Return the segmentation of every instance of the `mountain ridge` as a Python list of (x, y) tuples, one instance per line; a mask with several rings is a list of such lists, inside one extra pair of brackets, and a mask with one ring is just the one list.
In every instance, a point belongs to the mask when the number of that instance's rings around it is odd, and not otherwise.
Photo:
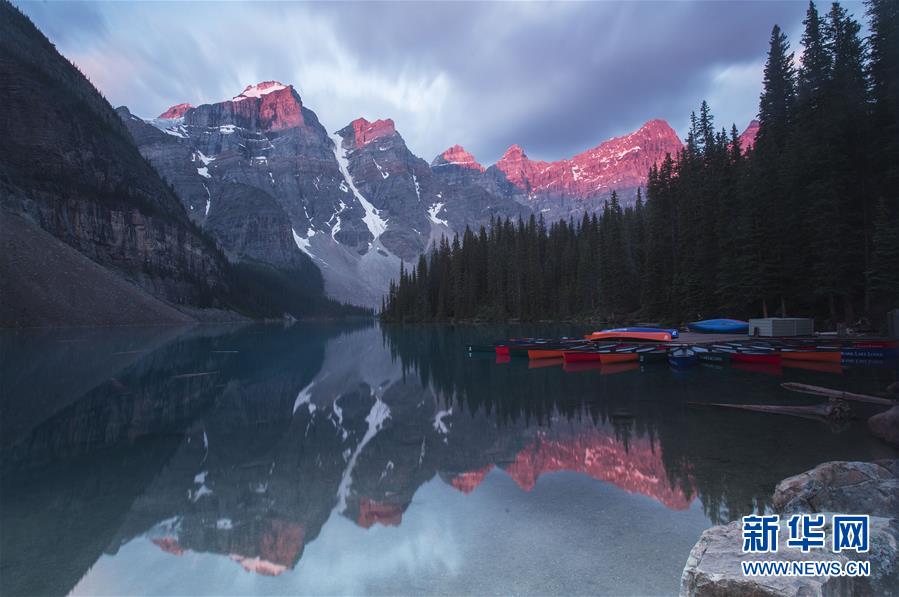
[[(251, 84), (232, 98), (193, 107), (188, 103), (177, 104), (162, 113), (177, 118), (144, 120), (164, 134), (154, 140), (122, 115), (144, 154), (176, 188), (193, 220), (202, 226), (217, 205), (215, 188), (239, 184), (271, 197), (285, 211), (293, 243), (321, 269), (329, 296), (377, 307), (401, 261), (411, 265), (442, 237), (462, 234), (467, 227), (475, 229), (495, 218), (525, 218), (539, 214), (548, 219), (579, 217), (584, 213), (599, 210), (612, 191), (618, 191), (622, 205), (632, 203), (651, 166), (684, 147), (674, 131), (664, 119), (649, 120), (632, 133), (608, 139), (571, 157), (553, 161), (531, 160), (519, 145), (512, 145), (496, 163), (486, 167), (460, 145), (453, 145), (428, 163), (410, 151), (392, 119), (358, 117), (330, 134), (303, 101), (293, 85), (274, 80)], [(285, 228), (269, 237), (273, 254), (283, 252)], [(153, 146), (161, 140), (183, 149), (163, 152)], [(211, 232), (220, 240), (237, 237), (221, 230)], [(259, 246), (256, 254), (265, 261), (264, 246)]]

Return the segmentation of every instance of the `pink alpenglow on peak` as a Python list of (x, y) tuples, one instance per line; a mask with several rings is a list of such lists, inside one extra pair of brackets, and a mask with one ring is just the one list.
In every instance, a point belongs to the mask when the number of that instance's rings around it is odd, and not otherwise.
[(247, 86), (241, 93), (233, 98), (232, 101), (241, 101), (248, 98), (258, 98), (273, 92), (282, 90), (291, 87), (277, 81), (265, 81), (256, 84)]
[(739, 138), (741, 148), (743, 152), (753, 147), (758, 133), (760, 124), (758, 120), (752, 119)]
[(276, 81), (265, 81), (246, 87), (242, 93), (231, 100), (231, 105), (235, 113), (241, 113), (251, 118), (255, 113), (259, 128), (263, 130), (274, 131), (303, 126), (305, 122), (302, 110), (303, 107), (299, 96), (291, 85), (285, 85)]
[(394, 123), (392, 119), (377, 120), (373, 122), (370, 122), (364, 118), (358, 118), (351, 122), (354, 134), (354, 139), (355, 147), (359, 148), (376, 139), (394, 135), (396, 132)]
[(486, 169), (478, 162), (472, 154), (468, 152), (461, 146), (457, 144), (451, 147), (435, 158), (432, 163), (432, 167), (437, 167), (449, 165), (455, 165), (463, 168), (476, 170), (483, 173)]
[(505, 174), (508, 180), (514, 185), (520, 188), (528, 191), (532, 190), (532, 180), (537, 170), (546, 166), (547, 162), (535, 162), (531, 161), (519, 145), (515, 144), (507, 149), (501, 158), (496, 164), (496, 167)]
[(183, 117), (186, 111), (193, 108), (194, 106), (188, 103), (181, 103), (172, 106), (158, 116), (159, 119), (175, 119)]
[(569, 159), (550, 162), (530, 160), (518, 145), (511, 146), (496, 164), (497, 168), (505, 174), (509, 182), (529, 193), (547, 193), (574, 196), (580, 198), (606, 193), (613, 189), (634, 188), (644, 185), (646, 174), (652, 165), (661, 161), (669, 152), (673, 157), (682, 147), (682, 143), (674, 130), (663, 120), (656, 119), (646, 123), (636, 131), (627, 135), (610, 139)]

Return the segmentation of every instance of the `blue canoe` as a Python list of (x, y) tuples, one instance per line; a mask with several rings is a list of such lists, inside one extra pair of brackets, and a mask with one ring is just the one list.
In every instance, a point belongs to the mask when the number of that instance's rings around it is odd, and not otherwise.
[(748, 322), (731, 319), (710, 319), (689, 323), (688, 327), (691, 331), (703, 333), (748, 333)]
[(674, 367), (679, 368), (683, 368), (692, 366), (696, 364), (698, 360), (697, 354), (692, 349), (686, 348), (679, 348), (668, 351), (668, 356), (669, 364)]
[(679, 334), (678, 330), (666, 328), (648, 327), (626, 327), (622, 328), (616, 328), (602, 331), (609, 332), (655, 332), (670, 333), (672, 338), (677, 338)]

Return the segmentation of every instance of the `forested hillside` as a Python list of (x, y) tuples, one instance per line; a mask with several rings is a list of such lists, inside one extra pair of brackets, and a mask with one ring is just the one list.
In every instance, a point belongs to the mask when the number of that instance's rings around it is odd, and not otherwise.
[[(250, 255), (239, 261), (229, 261), (217, 242), (191, 221), (174, 190), (140, 154), (128, 130), (103, 96), (18, 9), (5, 0), (0, 0), (0, 99), (4, 108), (0, 121), (0, 327), (183, 323), (199, 320), (230, 320), (243, 318), (322, 317), (368, 314), (325, 298), (320, 271), (292, 244), (288, 244), (299, 257), (294, 269), (278, 269)], [(247, 215), (248, 226), (261, 227), (259, 213)], [(291, 243), (289, 227), (282, 236)]]
[(899, 4), (888, 0), (871, 0), (866, 4), (871, 36), (863, 39), (859, 22), (837, 3), (823, 16), (810, 2), (798, 57), (778, 25), (772, 30), (759, 107), (759, 130), (755, 145), (743, 148), (736, 127), (717, 129), (709, 106), (704, 101), (692, 118), (684, 149), (650, 168), (645, 195), (634, 207), (622, 208), (614, 194), (600, 215), (546, 225), (539, 217), (526, 222), (494, 221), (486, 228), (443, 242), (413, 268), (401, 271), (384, 302), (381, 316), (389, 322), (484, 318), (544, 319), (583, 316), (610, 320), (636, 318), (678, 321), (720, 315), (739, 317), (768, 315), (814, 316), (833, 325), (869, 317), (877, 321), (887, 309), (899, 306), (899, 27)]

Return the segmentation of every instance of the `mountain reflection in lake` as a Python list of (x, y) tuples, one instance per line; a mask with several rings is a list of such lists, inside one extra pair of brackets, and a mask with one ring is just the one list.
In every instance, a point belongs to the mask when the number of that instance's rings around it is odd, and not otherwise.
[(789, 379), (862, 389), (881, 387), (896, 376), (892, 369), (844, 371), (698, 369), (675, 373), (666, 366), (567, 369), (558, 363), (530, 369), (526, 360), (467, 356), (465, 344), (535, 332), (519, 328), (426, 327), (386, 328), (368, 325), (306, 324), (233, 328), (78, 330), (0, 334), (2, 352), (0, 594), (254, 594), (435, 593), (672, 594), (688, 553), (704, 527), (765, 508), (776, 481), (827, 460), (895, 457), (896, 452), (866, 435), (861, 420), (838, 429), (810, 420), (690, 406), (689, 402), (813, 403), (778, 386)]

